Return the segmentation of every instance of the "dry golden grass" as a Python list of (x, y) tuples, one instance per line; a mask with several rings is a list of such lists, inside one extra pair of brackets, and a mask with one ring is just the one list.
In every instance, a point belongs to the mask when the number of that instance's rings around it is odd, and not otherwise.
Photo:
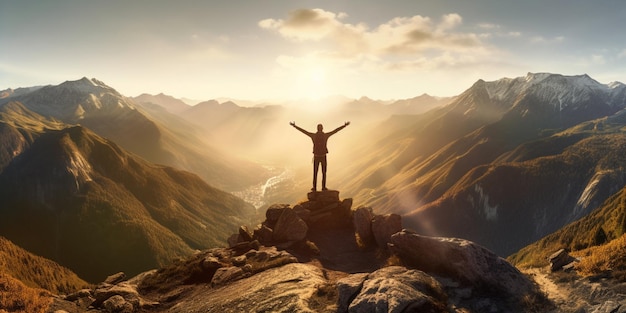
[(0, 236), (0, 272), (6, 274), (32, 288), (42, 288), (56, 294), (66, 294), (87, 287), (88, 283), (83, 280), (70, 270), (50, 260), (40, 257), (29, 252), (14, 244), (4, 237)]
[(619, 274), (626, 271), (626, 234), (618, 238), (613, 240), (606, 244), (592, 247), (572, 253), (575, 256), (579, 257), (581, 260), (577, 267), (579, 273), (586, 276), (593, 275), (611, 270), (615, 274)]
[(0, 273), (0, 312), (13, 312), (36, 313), (44, 313), (52, 301), (51, 295), (47, 291), (40, 289), (36, 289), (25, 286), (24, 284), (8, 275)]
[(401, 259), (397, 255), (393, 254), (386, 260), (385, 266), (404, 266), (404, 264)]
[[(591, 261), (604, 257), (608, 258), (619, 251), (610, 251), (611, 248), (602, 248), (614, 245), (624, 241), (623, 237), (626, 232), (626, 187), (606, 200), (605, 203), (585, 217), (570, 224), (509, 256), (507, 260), (518, 267), (540, 267), (548, 265), (547, 256), (563, 248), (578, 256), (589, 256), (590, 265), (595, 263), (598, 267), (602, 262)], [(599, 255), (599, 249), (605, 249), (610, 250)], [(590, 271), (593, 267), (587, 267)]]

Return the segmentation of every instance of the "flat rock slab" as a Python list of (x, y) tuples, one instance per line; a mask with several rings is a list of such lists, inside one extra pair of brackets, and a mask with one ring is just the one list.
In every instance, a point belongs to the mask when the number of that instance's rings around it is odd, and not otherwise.
[(326, 203), (327, 202), (339, 202), (339, 191), (335, 190), (326, 190), (324, 191), (312, 191), (307, 194), (307, 197), (309, 201), (317, 201)]
[[(185, 299), (174, 306), (168, 312), (178, 313), (197, 312), (216, 312), (225, 313), (234, 312), (319, 312), (309, 307), (310, 300), (317, 291), (318, 287), (326, 283), (322, 270), (312, 265), (293, 263), (278, 268), (274, 268), (218, 288), (206, 288)], [(327, 312), (335, 312), (335, 308)]]

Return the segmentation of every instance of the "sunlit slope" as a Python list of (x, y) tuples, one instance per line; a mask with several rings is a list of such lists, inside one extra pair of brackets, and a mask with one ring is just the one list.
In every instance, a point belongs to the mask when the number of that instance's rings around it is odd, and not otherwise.
[(285, 141), (284, 131), (288, 129), (288, 122), (296, 117), (289, 115), (284, 107), (273, 105), (262, 107), (242, 107), (232, 102), (219, 103), (214, 100), (200, 103), (181, 113), (181, 117), (201, 127), (211, 142), (219, 143), (220, 146), (239, 155), (246, 156), (253, 159), (267, 162), (271, 159), (276, 158), (280, 159), (280, 155), (285, 153), (280, 148), (285, 148), (289, 145), (281, 144)]
[(587, 76), (565, 76), (553, 74), (530, 74), (526, 77), (489, 82), (479, 81), (449, 105), (417, 116), (395, 117), (381, 125), (381, 136), (370, 136), (372, 144), (358, 151), (355, 162), (348, 168), (345, 176), (351, 192), (368, 199), (368, 203), (381, 212), (395, 212), (407, 214), (406, 224), (428, 234), (461, 237), (474, 240), (504, 255), (588, 213), (611, 194), (623, 186), (625, 180), (620, 173), (625, 161), (619, 156), (624, 147), (624, 138), (620, 126), (593, 126), (606, 120), (624, 127), (620, 110), (626, 106), (624, 84), (602, 85)]
[(11, 138), (17, 145), (4, 147), (13, 157), (0, 174), (0, 198), (3, 206), (0, 212), (0, 233), (27, 250), (54, 260), (70, 268), (89, 281), (98, 281), (107, 275), (121, 270), (131, 274), (164, 264), (175, 257), (191, 253), (192, 249), (221, 246), (228, 235), (241, 224), (247, 224), (255, 209), (236, 197), (208, 185), (196, 175), (164, 166), (155, 165), (125, 151), (114, 143), (96, 135), (84, 127), (77, 126), (54, 130), (47, 129), (37, 132), (28, 127), (15, 127), (2, 123), (0, 138)]
[[(548, 256), (558, 250), (564, 248), (574, 252), (591, 247), (605, 244), (613, 240), (617, 240), (626, 233), (626, 187), (610, 197), (597, 209), (592, 212), (587, 216), (560, 229), (523, 248), (509, 257), (508, 260), (519, 266), (546, 266)], [(609, 260), (614, 259), (615, 269), (626, 270), (625, 260), (616, 256), (622, 255), (624, 251), (613, 251), (614, 257), (605, 256), (604, 258)]]
[[(373, 129), (370, 136), (365, 140), (371, 144), (360, 149), (355, 155), (355, 161), (346, 172), (360, 173), (355, 184), (349, 188), (355, 192), (366, 189), (376, 196), (392, 195), (386, 191), (396, 190), (399, 186), (408, 186), (425, 171), (429, 171), (431, 167), (425, 166), (424, 170), (412, 174), (420, 164), (426, 162), (436, 152), (450, 143), (483, 126), (496, 121), (502, 117), (510, 105), (503, 102), (491, 99), (483, 86), (483, 82), (478, 82), (448, 105), (444, 107), (435, 109), (419, 115), (395, 116)], [(400, 204), (407, 207), (398, 207), (396, 202), (380, 209), (385, 211), (393, 206), (393, 210), (411, 209), (420, 202)], [(377, 204), (384, 204), (385, 199), (377, 199)], [(407, 174), (411, 176), (402, 179)]]
[(502, 255), (507, 255), (568, 223), (586, 215), (625, 183), (626, 179), (622, 169), (626, 167), (626, 158), (615, 152), (626, 149), (626, 134), (608, 134), (593, 136), (577, 136), (547, 139), (538, 145), (550, 146), (546, 153), (521, 162), (496, 163), (474, 167), (439, 198), (408, 214), (406, 223), (423, 232), (440, 235), (462, 236), (481, 243), (493, 249)]
[(35, 255), (17, 246), (5, 238), (0, 236), (0, 274), (7, 274), (33, 288), (42, 288), (57, 294), (67, 294), (88, 286), (89, 285), (70, 270), (50, 260)]
[(237, 190), (262, 180), (264, 173), (262, 168), (236, 158), (197, 137), (189, 127), (185, 130), (178, 129), (178, 125), (173, 125), (152, 118), (145, 112), (139, 109), (132, 99), (125, 97), (111, 87), (98, 80), (85, 78), (75, 81), (68, 81), (56, 86), (47, 86), (0, 100), (0, 105), (10, 101), (20, 101), (30, 110), (48, 118), (54, 118), (68, 124), (80, 124), (94, 131), (99, 135), (112, 140), (129, 151), (135, 153), (152, 162), (191, 171), (199, 175), (211, 184), (223, 189)]
[(169, 153), (169, 158), (157, 163), (166, 164), (175, 164), (175, 167), (184, 169), (194, 172), (216, 187), (229, 191), (237, 191), (249, 186), (265, 181), (268, 174), (263, 167), (247, 159), (248, 155), (244, 153), (238, 155), (216, 137), (206, 136), (202, 128), (170, 112), (159, 106), (144, 103), (137, 106), (139, 111), (150, 120), (160, 126), (160, 147)]

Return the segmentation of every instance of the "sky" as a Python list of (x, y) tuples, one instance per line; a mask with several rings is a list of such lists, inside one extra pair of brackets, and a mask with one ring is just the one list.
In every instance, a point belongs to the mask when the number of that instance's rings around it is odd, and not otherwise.
[(461, 93), (479, 79), (489, 81), (524, 76), (529, 72), (548, 72), (569, 75), (587, 74), (601, 83), (626, 80), (626, 2), (621, 0), (582, 1), (578, 0), (435, 0), (335, 0), (327, 1), (287, 0), (171, 1), (149, 0), (124, 1), (58, 0), (54, 1), (0, 0), (0, 89), (56, 84), (85, 77), (97, 78), (126, 96), (163, 93), (179, 98), (206, 100), (225, 97), (245, 100), (314, 99), (335, 95), (357, 98), (364, 96), (383, 100), (412, 98), (425, 93), (435, 96), (453, 96)]

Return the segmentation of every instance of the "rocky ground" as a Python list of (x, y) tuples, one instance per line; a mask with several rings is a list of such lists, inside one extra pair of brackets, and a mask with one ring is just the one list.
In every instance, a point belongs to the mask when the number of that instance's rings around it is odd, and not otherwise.
[(555, 308), (552, 312), (568, 312), (621, 313), (626, 312), (626, 282), (621, 282), (611, 278), (609, 274), (589, 277), (580, 277), (574, 272), (551, 272), (548, 267), (543, 268), (534, 268), (524, 269), (523, 271), (537, 282), (541, 289), (554, 304)]
[(57, 298), (50, 308), (50, 312), (339, 312), (544, 312), (556, 308), (530, 279), (504, 260), (481, 246), (462, 239), (426, 237), (403, 229), (399, 215), (375, 215), (370, 208), (351, 209), (352, 199), (339, 200), (338, 191), (310, 193), (307, 201), (294, 205), (274, 205), (267, 209), (265, 222), (251, 231), (243, 226), (229, 241), (229, 247), (200, 251), (186, 259), (177, 260), (167, 267), (150, 271), (129, 279), (119, 272), (95, 287)]

